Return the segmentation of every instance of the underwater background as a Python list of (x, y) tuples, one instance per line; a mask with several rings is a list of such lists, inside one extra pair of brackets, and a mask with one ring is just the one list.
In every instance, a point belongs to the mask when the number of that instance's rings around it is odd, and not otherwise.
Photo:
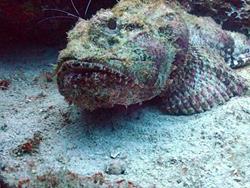
[[(0, 0), (0, 188), (17, 187), (120, 187), (166, 188), (171, 187), (206, 188), (214, 187), (237, 188), (250, 188), (250, 95), (249, 91), (243, 96), (234, 97), (224, 104), (217, 106), (206, 112), (187, 116), (183, 115), (170, 115), (162, 112), (157, 106), (159, 101), (155, 99), (139, 104), (132, 105), (127, 108), (117, 107), (109, 109), (99, 109), (93, 112), (89, 112), (67, 103), (59, 92), (54, 72), (59, 53), (67, 44), (67, 32), (73, 28), (79, 19), (90, 19), (98, 10), (112, 8), (119, 2), (115, 0), (52, 0), (22, 0), (18, 1)], [(249, 41), (250, 33), (250, 4), (249, 0), (216, 1), (196, 0), (178, 0), (182, 8), (189, 13), (201, 17), (210, 17), (225, 30), (242, 33)], [(239, 75), (246, 79), (247, 85), (250, 86), (250, 67), (247, 65), (233, 70)]]

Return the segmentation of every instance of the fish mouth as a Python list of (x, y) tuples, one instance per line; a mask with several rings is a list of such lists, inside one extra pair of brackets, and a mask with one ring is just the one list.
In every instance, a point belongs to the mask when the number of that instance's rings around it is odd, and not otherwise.
[[(132, 79), (128, 76), (120, 71), (116, 69), (109, 67), (102, 62), (86, 60), (66, 60), (61, 66), (57, 73), (59, 82), (63, 80), (65, 78), (70, 76), (70, 80), (68, 80), (71, 84), (74, 83), (78, 83), (78, 81), (83, 80), (87, 83), (90, 82), (93, 84), (96, 83), (103, 81), (108, 81), (113, 80), (115, 84), (116, 83), (127, 85), (128, 83), (132, 81)], [(63, 84), (67, 84), (67, 82)]]
[(126, 106), (126, 107), (132, 104), (140, 103), (146, 100), (152, 99), (154, 97), (158, 94), (158, 90), (150, 86), (143, 85), (143, 83), (140, 83), (135, 76), (125, 72), (127, 70), (119, 70), (110, 66), (107, 62), (103, 62), (95, 60), (68, 60), (61, 63), (58, 68), (57, 75), (57, 81), (58, 87), (60, 94), (64, 96), (65, 100), (70, 104), (74, 104), (77, 106), (86, 110), (92, 111), (99, 108), (111, 108), (117, 105)]
[[(59, 91), (65, 98), (69, 103), (73, 103), (86, 108), (90, 108), (91, 106), (103, 107), (105, 102), (107, 106), (111, 104), (111, 103), (115, 103), (125, 100), (124, 90), (131, 88), (135, 85), (133, 79), (129, 76), (116, 69), (109, 67), (105, 62), (85, 60), (68, 60), (62, 63), (57, 73), (57, 82)], [(124, 98), (123, 100), (120, 98)]]

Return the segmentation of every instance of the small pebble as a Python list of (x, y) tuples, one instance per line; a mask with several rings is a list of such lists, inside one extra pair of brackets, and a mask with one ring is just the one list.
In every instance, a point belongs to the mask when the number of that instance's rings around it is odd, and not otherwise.
[(164, 160), (161, 156), (156, 160), (158, 161), (156, 161), (158, 165), (163, 166), (165, 161)]
[(113, 159), (117, 158), (120, 154), (120, 152), (115, 150), (111, 152), (110, 157)]
[(5, 124), (1, 126), (0, 129), (1, 131), (6, 132), (8, 128), (7, 124)]
[(105, 171), (107, 174), (111, 174), (116, 175), (124, 174), (126, 169), (125, 167), (125, 163), (120, 160), (114, 160), (112, 161), (106, 166)]

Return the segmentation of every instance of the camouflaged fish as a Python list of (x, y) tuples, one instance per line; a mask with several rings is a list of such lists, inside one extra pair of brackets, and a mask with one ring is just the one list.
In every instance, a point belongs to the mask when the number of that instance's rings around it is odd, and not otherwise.
[(250, 59), (250, 42), (244, 35), (224, 30), (209, 17), (199, 17), (189, 14), (176, 3), (162, 0), (121, 0), (113, 9), (101, 10), (89, 20), (80, 20), (68, 34), (68, 43), (66, 48), (61, 51), (58, 59), (57, 78), (59, 91), (67, 101), (88, 110), (93, 110), (99, 108), (110, 108), (117, 104), (127, 106), (149, 100), (157, 97), (161, 98), (162, 109), (171, 114), (191, 114), (205, 111), (219, 104), (223, 104), (232, 97), (243, 95), (247, 89), (246, 82), (231, 69), (246, 65)]

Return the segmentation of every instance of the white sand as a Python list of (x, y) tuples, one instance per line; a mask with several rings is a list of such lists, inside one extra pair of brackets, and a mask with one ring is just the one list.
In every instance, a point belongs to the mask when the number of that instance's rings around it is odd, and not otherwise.
[[(250, 188), (250, 96), (238, 97), (234, 98), (224, 105), (216, 107), (208, 112), (191, 116), (172, 116), (164, 114), (153, 103), (125, 110), (104, 111), (93, 114), (85, 113), (74, 107), (69, 107), (58, 92), (55, 82), (47, 83), (42, 75), (46, 71), (52, 70), (50, 64), (55, 63), (57, 56), (57, 49), (49, 48), (21, 48), (12, 49), (11, 53), (0, 53), (0, 79), (10, 79), (12, 83), (10, 89), (6, 91), (0, 91), (0, 162), (2, 169), (1, 173), (5, 178), (10, 176), (23, 178), (32, 175), (41, 174), (49, 169), (57, 170), (68, 169), (82, 175), (91, 175), (99, 171), (103, 172), (108, 179), (115, 180), (124, 178), (138, 183), (143, 187), (154, 185), (158, 188), (178, 187), (203, 188)], [(44, 138), (37, 153), (17, 157), (12, 154), (12, 150), (29, 138), (39, 130)], [(126, 163), (126, 173), (122, 175), (109, 175), (104, 172), (105, 165), (112, 161), (111, 154)], [(242, 74), (249, 75), (250, 71), (245, 68), (240, 71)], [(11, 172), (6, 172), (11, 166), (15, 170)]]

